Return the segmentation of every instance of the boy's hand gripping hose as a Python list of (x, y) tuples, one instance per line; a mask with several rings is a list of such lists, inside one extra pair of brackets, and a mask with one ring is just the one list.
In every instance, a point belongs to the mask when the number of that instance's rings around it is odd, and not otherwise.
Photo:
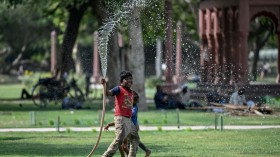
[(102, 117), (101, 122), (100, 129), (97, 141), (93, 148), (87, 157), (91, 157), (94, 153), (99, 143), (101, 136), (103, 128), (105, 114), (106, 100), (106, 83), (104, 83), (103, 86), (103, 104)]

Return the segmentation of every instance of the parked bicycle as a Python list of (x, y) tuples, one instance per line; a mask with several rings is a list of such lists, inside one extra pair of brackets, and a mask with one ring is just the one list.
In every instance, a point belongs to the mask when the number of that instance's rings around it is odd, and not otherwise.
[(61, 80), (56, 80), (53, 78), (41, 78), (43, 79), (39, 79), (37, 84), (33, 86), (32, 93), (32, 98), (34, 105), (41, 107), (46, 107), (50, 102), (54, 102), (56, 104), (64, 98), (66, 97), (70, 97), (81, 102), (85, 101), (84, 95), (81, 89), (77, 86), (76, 81), (77, 80), (72, 79), (69, 84), (65, 81)]

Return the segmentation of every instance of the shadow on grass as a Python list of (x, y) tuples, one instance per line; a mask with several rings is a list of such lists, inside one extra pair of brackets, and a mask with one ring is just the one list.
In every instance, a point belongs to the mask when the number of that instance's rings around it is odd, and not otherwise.
[(25, 139), (27, 138), (13, 137), (7, 137), (3, 138), (0, 138), (0, 141), (13, 141)]
[[(87, 156), (90, 152), (93, 146), (94, 145), (76, 144), (61, 145), (53, 144), (32, 143), (27, 143), (7, 141), (8, 142), (1, 142), (1, 147), (0, 154), (4, 155), (15, 156), (47, 156), (45, 157), (54, 156)], [(110, 143), (100, 143), (96, 151), (93, 156), (102, 156), (102, 155), (105, 151), (106, 150)], [(156, 147), (158, 146), (153, 145), (152, 148), (154, 150), (163, 150), (168, 151), (168, 147), (164, 148), (161, 146)], [(118, 156), (120, 152), (116, 151), (116, 156)], [(143, 151), (141, 151), (141, 154), (143, 154)], [(140, 152), (140, 150), (137, 151)]]
[[(0, 111), (47, 111), (62, 110), (62, 106), (61, 108), (62, 102), (58, 102), (57, 104), (51, 103), (53, 104), (48, 104), (48, 106), (44, 107), (39, 107), (35, 105), (34, 105), (32, 101), (0, 101)], [(92, 100), (86, 100), (83, 105), (83, 110), (95, 110), (102, 109), (102, 100), (94, 100), (90, 99)], [(106, 109), (112, 109), (112, 106), (108, 105), (106, 105)]]
[[(77, 133), (58, 133), (47, 133), (44, 135), (41, 133), (34, 133), (30, 134), (22, 133), (16, 133), (6, 134), (4, 133), (2, 138), (0, 138), (1, 149), (0, 150), (0, 156), (17, 156), (21, 157), (26, 156), (42, 156), (46, 157), (53, 156), (74, 156), (78, 157), (82, 156), (86, 156), (89, 154), (95, 143), (97, 138), (97, 133), (83, 133), (85, 134)], [(100, 157), (107, 149), (114, 137), (114, 133), (106, 133), (102, 138), (102, 140), (99, 144), (97, 149), (93, 156)], [(156, 155), (156, 153), (172, 152), (173, 147), (167, 144), (165, 145), (159, 144), (159, 145), (152, 143), (147, 142), (146, 144)], [(139, 148), (136, 156), (144, 156), (144, 151)], [(118, 150), (115, 156), (120, 156)]]
[[(47, 156), (45, 157), (54, 156), (86, 156), (90, 151), (92, 146), (86, 145), (68, 144), (67, 146), (54, 144), (31, 143), (26, 143), (16, 142), (18, 143), (13, 142), (12, 144), (9, 142), (2, 142), (1, 147), (0, 154), (4, 155), (17, 156)], [(96, 155), (101, 156), (103, 152), (99, 148), (96, 153)], [(105, 145), (101, 144), (100, 147), (105, 147)]]

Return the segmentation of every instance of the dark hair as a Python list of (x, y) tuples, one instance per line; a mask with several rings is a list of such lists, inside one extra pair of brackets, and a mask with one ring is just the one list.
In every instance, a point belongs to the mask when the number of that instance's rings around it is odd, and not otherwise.
[(161, 86), (160, 85), (156, 85), (156, 89), (157, 91), (161, 90)]
[(245, 93), (245, 89), (244, 88), (240, 88), (238, 91), (239, 96), (240, 95), (243, 95)]
[(188, 87), (186, 85), (184, 88), (183, 86), (182, 93), (184, 94), (188, 92)]
[(120, 82), (124, 81), (123, 80), (123, 79), (127, 79), (128, 77), (132, 77), (132, 73), (129, 71), (122, 71), (120, 74)]

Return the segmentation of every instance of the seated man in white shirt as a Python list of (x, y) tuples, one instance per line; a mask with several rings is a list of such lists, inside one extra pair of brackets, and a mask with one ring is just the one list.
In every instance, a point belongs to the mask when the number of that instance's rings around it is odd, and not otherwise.
[(231, 95), (229, 103), (235, 105), (245, 105), (245, 106), (247, 105), (245, 97), (244, 93), (245, 95), (245, 90), (244, 88), (240, 88), (239, 90), (235, 92)]

